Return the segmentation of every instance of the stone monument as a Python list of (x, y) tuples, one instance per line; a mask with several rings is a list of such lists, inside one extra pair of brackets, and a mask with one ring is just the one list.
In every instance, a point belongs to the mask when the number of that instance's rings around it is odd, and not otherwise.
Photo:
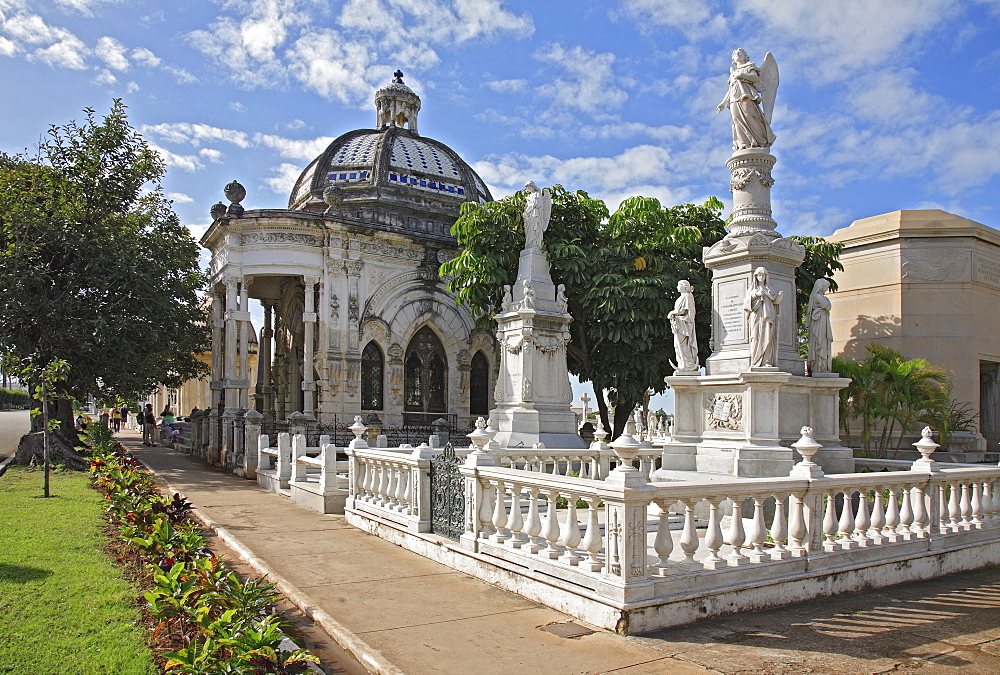
[(540, 190), (532, 181), (525, 185), (527, 197), (524, 213), (525, 247), (520, 254), (517, 279), (513, 286), (505, 288), (501, 312), (495, 317), (500, 354), (500, 367), (494, 395), (497, 407), (490, 413), (498, 428), (494, 441), (500, 447), (533, 447), (536, 442), (551, 448), (583, 448), (587, 445), (577, 432), (577, 419), (571, 408), (572, 393), (567, 370), (566, 347), (570, 340), (569, 325), (573, 319), (566, 310), (567, 302), (562, 288), (557, 289), (551, 278), (549, 264), (541, 245), (551, 212), (552, 198), (548, 189)]
[(672, 439), (664, 448), (662, 470), (693, 470), (747, 477), (786, 476), (796, 462), (791, 444), (799, 439), (802, 425), (811, 426), (823, 448), (815, 458), (827, 473), (853, 471), (853, 454), (839, 442), (838, 393), (849, 381), (835, 376), (807, 378), (804, 360), (796, 352), (796, 304), (795, 269), (804, 260), (804, 247), (779, 233), (771, 211), (772, 168), (776, 160), (769, 150), (776, 138), (770, 124), (779, 79), (776, 61), (769, 52), (758, 67), (741, 48), (733, 52), (727, 93), (717, 110), (731, 110), (734, 153), (727, 162), (734, 207), (729, 234), (703, 252), (704, 265), (713, 271), (711, 356), (706, 360), (704, 377), (691, 370), (679, 370), (665, 381), (675, 390), (675, 426)]

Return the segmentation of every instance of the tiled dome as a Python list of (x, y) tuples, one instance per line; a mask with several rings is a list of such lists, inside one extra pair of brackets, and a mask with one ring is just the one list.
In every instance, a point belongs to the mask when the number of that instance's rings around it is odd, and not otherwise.
[(419, 135), (416, 130), (416, 120), (420, 105), (419, 99), (402, 81), (398, 70), (396, 80), (378, 92), (376, 98), (378, 128), (350, 131), (335, 139), (326, 150), (303, 171), (290, 195), (289, 208), (300, 210), (325, 211), (332, 205), (350, 207), (349, 212), (358, 213), (354, 206), (370, 205), (374, 200), (385, 206), (404, 206), (433, 212), (437, 217), (446, 216), (457, 217), (460, 204), (466, 201), (486, 202), (492, 200), (490, 193), (476, 172), (450, 148), (438, 141)]

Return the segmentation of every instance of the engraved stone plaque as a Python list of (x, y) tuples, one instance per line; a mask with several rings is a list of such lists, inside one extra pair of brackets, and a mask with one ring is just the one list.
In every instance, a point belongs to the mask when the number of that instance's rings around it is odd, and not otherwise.
[(981, 255), (977, 253), (974, 257), (973, 276), (974, 280), (992, 286), (1000, 288), (1000, 262), (995, 259)]
[(722, 282), (718, 286), (718, 308), (720, 323), (719, 327), (721, 344), (740, 344), (747, 342), (746, 329), (746, 316), (743, 310), (744, 297), (746, 293), (747, 283), (746, 279), (736, 279)]

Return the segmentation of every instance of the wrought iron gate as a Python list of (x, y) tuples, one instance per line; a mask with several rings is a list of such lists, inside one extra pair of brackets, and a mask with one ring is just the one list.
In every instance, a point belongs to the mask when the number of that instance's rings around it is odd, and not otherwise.
[(449, 442), (438, 456), (431, 460), (430, 477), (431, 532), (458, 541), (464, 530), (463, 524), (465, 512), (464, 479), (459, 470), (462, 463), (456, 456), (454, 449)]

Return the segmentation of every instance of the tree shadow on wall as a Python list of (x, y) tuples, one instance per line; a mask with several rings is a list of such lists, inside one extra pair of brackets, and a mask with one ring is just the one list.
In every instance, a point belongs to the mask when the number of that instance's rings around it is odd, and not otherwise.
[(860, 361), (866, 357), (866, 345), (873, 343), (883, 343), (900, 337), (901, 327), (901, 319), (897, 316), (883, 315), (879, 316), (859, 315), (856, 323), (851, 330), (851, 337), (845, 343), (842, 349), (841, 357)]

